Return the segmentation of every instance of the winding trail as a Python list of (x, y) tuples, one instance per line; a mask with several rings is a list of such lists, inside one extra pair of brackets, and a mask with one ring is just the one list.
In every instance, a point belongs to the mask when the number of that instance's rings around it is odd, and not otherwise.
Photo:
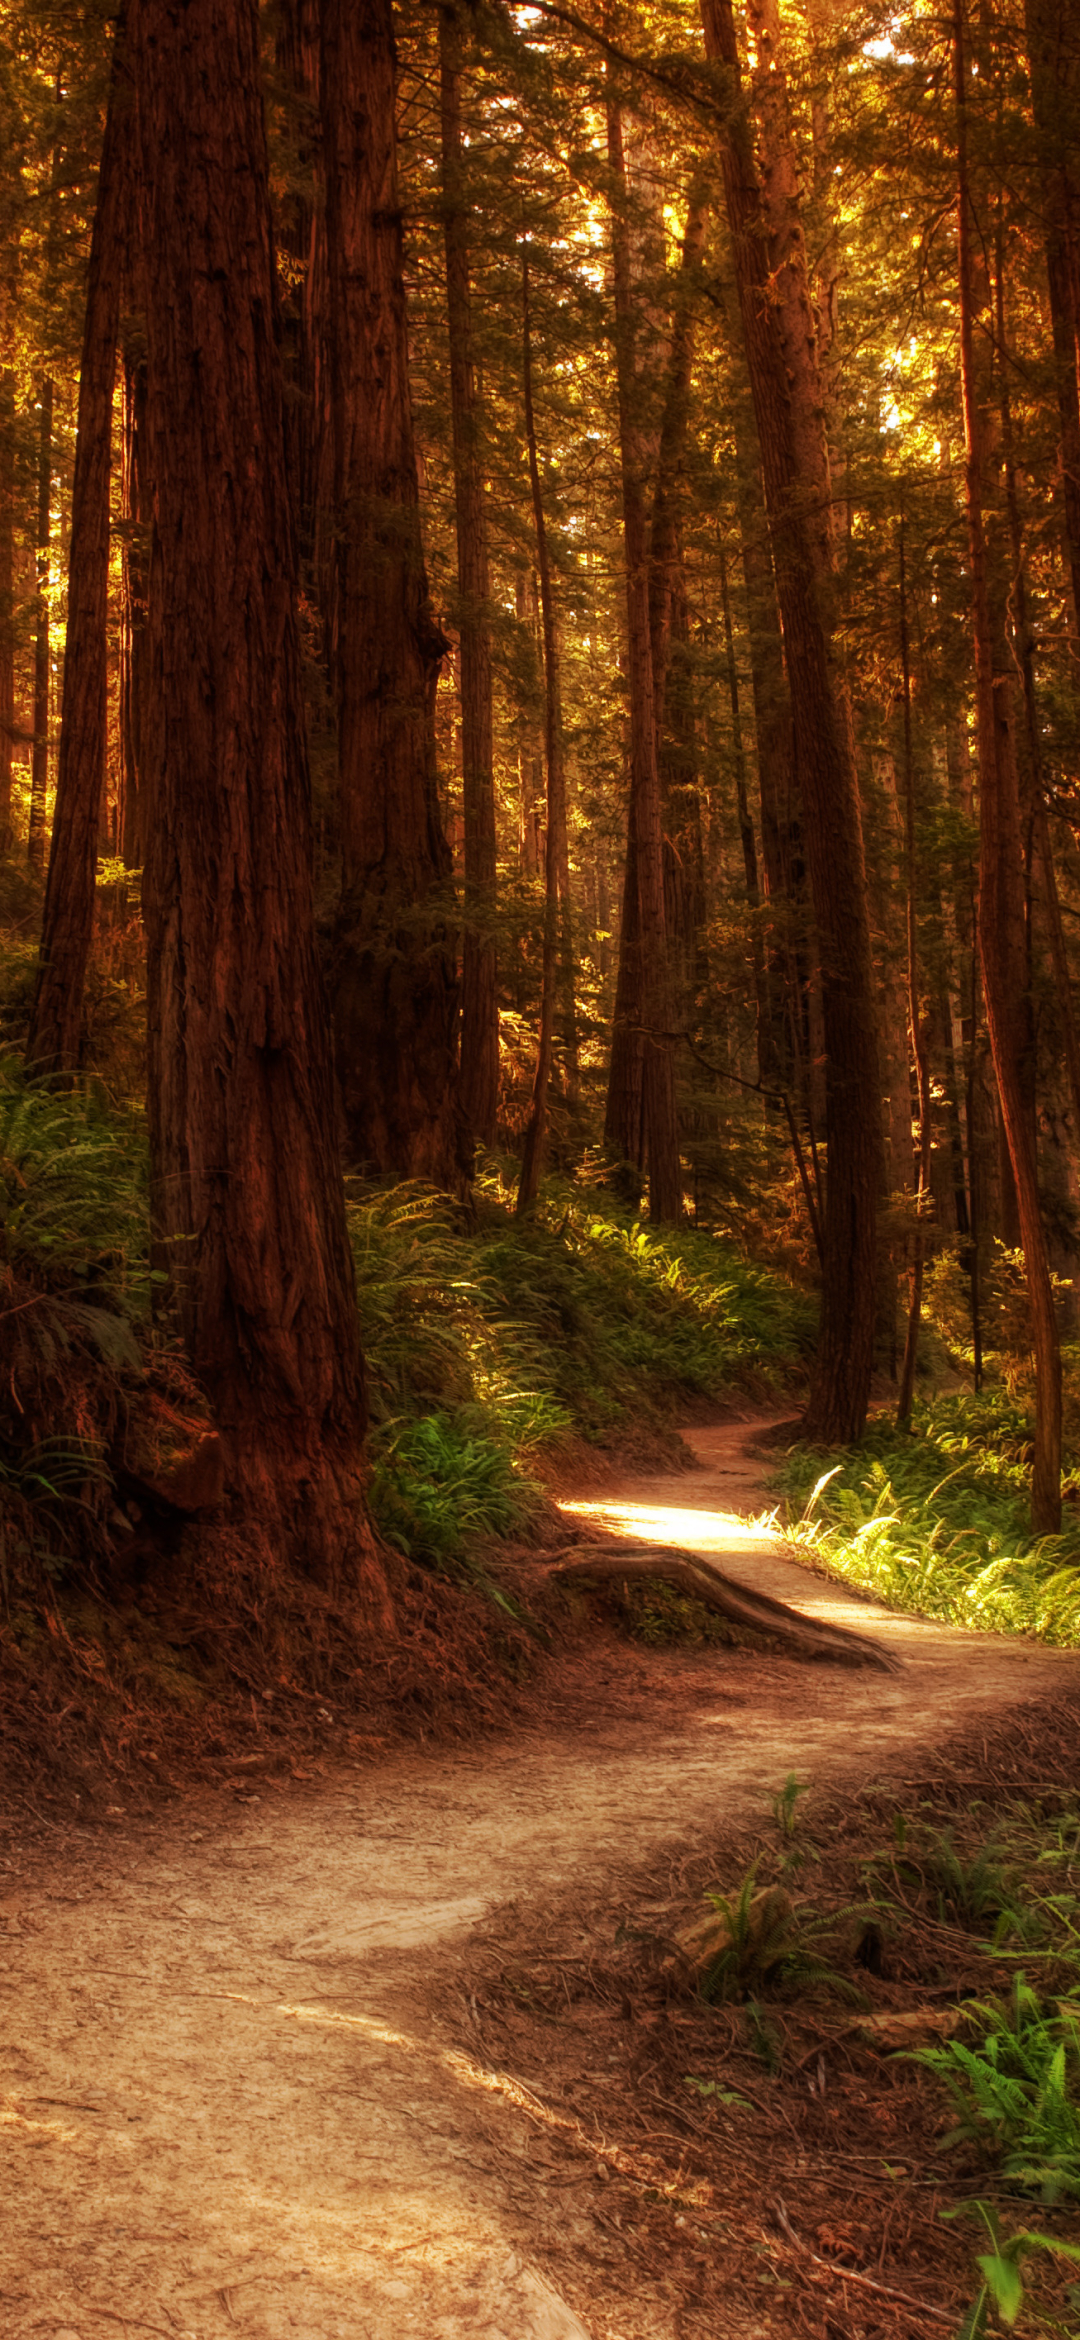
[[(671, 1659), (614, 1649), (591, 1725), (337, 1770), (328, 1785), (193, 1815), (190, 1806), (104, 1839), (82, 1832), (38, 1882), (0, 1878), (0, 2330), (11, 2339), (98, 2340), (127, 2331), (220, 2340), (233, 2331), (273, 2340), (667, 2340), (664, 2322), (613, 2322), (566, 2254), (578, 2214), (538, 2156), (520, 2091), (469, 2053), (467, 2027), (449, 2023), (471, 1938), (510, 1903), (534, 1910), (587, 1876), (591, 1892), (662, 1848), (685, 1844), (723, 1814), (750, 1816), (787, 1770), (855, 1784), (909, 1766), (914, 1753), (1006, 1708), (1080, 1687), (1080, 1656), (965, 1634), (879, 1610), (806, 1571), (746, 1515), (762, 1510), (761, 1465), (745, 1451), (752, 1423), (688, 1432), (697, 1471), (638, 1479), (566, 1510), (627, 1535), (720, 1556), (729, 1572), (800, 1609), (876, 1634), (904, 1660), (895, 1677), (713, 1652), (681, 1678)], [(724, 2338), (769, 2331), (767, 2317)], [(664, 1674), (665, 1699), (645, 1695)]]

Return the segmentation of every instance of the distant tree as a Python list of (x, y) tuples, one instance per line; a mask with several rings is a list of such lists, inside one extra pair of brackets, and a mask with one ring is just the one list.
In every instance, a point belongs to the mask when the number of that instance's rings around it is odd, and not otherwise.
[(459, 1112), (456, 1063), (457, 987), (452, 938), (451, 857), (442, 826), (437, 790), (434, 694), (447, 643), (432, 612), (423, 554), (407, 342), (401, 208), (397, 185), (394, 38), (389, 0), (322, 0), (320, 82), (326, 208), (327, 292), (324, 326), (333, 420), (335, 523), (332, 665), (338, 703), (342, 890), (334, 937), (332, 982), (338, 1067), (350, 1159), (383, 1175), (426, 1178), (445, 1188), (461, 1187), (469, 1171), (468, 1143)]

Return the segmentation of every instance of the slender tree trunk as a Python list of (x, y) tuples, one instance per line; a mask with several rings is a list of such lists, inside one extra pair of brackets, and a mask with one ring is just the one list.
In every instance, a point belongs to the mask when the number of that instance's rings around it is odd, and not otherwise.
[(918, 901), (910, 644), (904, 519), (901, 515), (899, 545), (900, 640), (903, 706), (903, 751), (908, 1017), (911, 1054), (915, 1069), (919, 1122), (916, 1195), (916, 1224), (913, 1232), (909, 1310), (897, 1405), (897, 1426), (907, 1428), (911, 1418), (921, 1316), (926, 1252), (926, 1215), (930, 1207), (932, 1129), (930, 1068), (920, 997), (918, 949)]
[(15, 663), (14, 650), (15, 520), (14, 467), (15, 384), (14, 372), (6, 367), (0, 370), (0, 853), (10, 850), (12, 838), (12, 791), (15, 725)]
[(401, 212), (396, 173), (395, 56), (390, 0), (322, 0), (320, 82), (324, 149), (329, 298), (327, 315), (335, 436), (337, 656), (343, 886), (335, 938), (333, 976), (337, 1058), (350, 1157), (383, 1176), (424, 1178), (452, 1190), (467, 1182), (471, 1157), (458, 1112), (455, 1058), (456, 988), (452, 942), (452, 862), (439, 811), (435, 744), (435, 688), (447, 644), (432, 615), (423, 557), (408, 363)]
[(49, 602), (52, 472), (53, 381), (47, 377), (40, 383), (37, 484), (36, 563), (37, 586), (34, 645), (31, 780), (28, 837), (28, 857), (32, 868), (44, 870), (46, 856), (50, 697), (50, 625)]
[[(1039, 143), (1039, 174), (1044, 212), (1044, 233), (1060, 424), (1061, 500), (1064, 543), (1072, 590), (1074, 625), (1080, 634), (1080, 129), (1080, 8), (1075, 0), (1024, 0), (1033, 111)], [(1080, 660), (1080, 638), (1074, 645), (1074, 655)]]
[(442, 189), (445, 247), (458, 580), (464, 832), (464, 909), (461, 1009), (461, 1104), (475, 1139), (488, 1147), (494, 1142), (498, 1091), (499, 1057), (496, 945), (493, 932), (497, 882), (488, 535), (482, 455), (482, 414), (473, 352), (468, 206), (461, 94), (463, 40), (459, 8), (451, 1), (439, 10)]
[[(615, 193), (612, 215), (612, 241), (630, 689), (631, 791), (627, 870), (627, 904), (630, 908), (631, 860), (636, 880), (636, 930), (629, 937), (630, 966), (637, 976), (637, 998), (617, 995), (608, 1104), (608, 1142), (616, 1138), (613, 1108), (621, 1092), (616, 1049), (634, 1038), (630, 1020), (637, 1014), (640, 1026), (642, 1120), (648, 1169), (650, 1216), (658, 1222), (677, 1222), (682, 1212), (668, 951), (664, 909), (663, 840), (650, 637), (648, 540), (640, 436), (635, 408), (635, 301), (625, 207), (626, 177), (619, 107), (608, 102), (608, 153)], [(630, 1127), (616, 1134), (629, 1160), (634, 1158), (624, 1140), (634, 1137)], [(621, 1004), (624, 1028), (618, 1031)]]
[(148, 940), (149, 1097), (154, 1211), (167, 1249), (189, 1355), (213, 1407), (238, 1526), (269, 1577), (284, 1558), (324, 1583), (367, 1598), (378, 1621), (389, 1622), (387, 1589), (362, 1500), (364, 1404), (355, 1294), (345, 1222), (330, 1044), (313, 931), (309, 786), (295, 614), (295, 557), (286, 470), (266, 145), (260, 96), (260, 26), (255, 0), (131, 0), (128, 34), (134, 92), (154, 507), (158, 542), (154, 616), (165, 717), (144, 885)]
[[(807, 1420), (809, 1433), (828, 1442), (857, 1438), (865, 1421), (873, 1361), (877, 1268), (877, 1209), (884, 1173), (873, 977), (858, 789), (839, 677), (834, 677), (831, 654), (828, 478), (797, 206), (778, 163), (779, 186), (771, 211), (764, 208), (745, 111), (739, 110), (722, 142), (721, 158), (749, 368), (761, 449), (795, 732), (796, 756), (811, 885), (821, 956), (829, 1141), (821, 1328)], [(737, 75), (740, 65), (730, 0), (702, 0), (707, 52)]]
[(40, 963), (27, 1038), (26, 1061), (39, 1071), (70, 1074), (79, 1062), (86, 973), (92, 940), (107, 744), (108, 645), (107, 641), (113, 393), (128, 212), (130, 108), (126, 74), (124, 14), (115, 29), (112, 73), (89, 262), (80, 375), (68, 583), (68, 614), (55, 807), (45, 897)]
[(976, 674), (976, 705), (980, 798), (980, 949), (988, 1027), (1017, 1202), (1033, 1328), (1036, 1377), (1036, 1420), (1031, 1519), (1036, 1534), (1059, 1532), (1062, 1417), (1060, 1352), (1038, 1188), (1034, 1135), (1027, 1106), (1027, 1079), (1032, 1043), (1025, 923), (1024, 866), (1014, 731), (1012, 659), (1007, 630), (1000, 527), (995, 530), (993, 561), (989, 553), (986, 524), (1000, 452), (993, 447), (991, 387), (986, 364), (976, 357), (975, 324), (989, 306), (989, 288), (977, 246), (968, 163), (968, 103), (963, 0), (954, 0), (954, 80), (957, 120), (960, 341)]
[(751, 953), (755, 994), (758, 1080), (765, 1087), (775, 1086), (777, 1075), (771, 1044), (773, 1025), (769, 999), (760, 911), (757, 850), (749, 802), (745, 749), (743, 743), (739, 684), (725, 554), (721, 545), (719, 554), (722, 610), (734, 750), (737, 816), (743, 858), (746, 898), (751, 920)]
[(558, 842), (560, 801), (565, 806), (562, 718), (556, 612), (538, 458), (533, 391), (533, 369), (528, 247), (522, 246), (523, 313), (523, 402), (530, 485), (536, 542), (543, 639), (545, 707), (545, 755), (547, 779), (545, 890), (540, 1024), (535, 1075), (516, 1204), (517, 1215), (523, 1215), (536, 1200), (543, 1161), (553, 1047), (558, 941)]

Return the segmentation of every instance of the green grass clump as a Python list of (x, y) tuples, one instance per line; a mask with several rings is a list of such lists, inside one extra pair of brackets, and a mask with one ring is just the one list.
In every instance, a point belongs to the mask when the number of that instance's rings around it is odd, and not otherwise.
[(912, 1610), (979, 1630), (1031, 1634), (1060, 1646), (1080, 1643), (1080, 1523), (1069, 1522), (1061, 1536), (1033, 1539), (1029, 1524), (1030, 1422), (1020, 1407), (1004, 1394), (939, 1396), (918, 1408), (910, 1432), (899, 1432), (889, 1419), (872, 1422), (861, 1440), (836, 1467), (817, 1448), (795, 1447), (783, 1463), (780, 1482), (794, 1518), (788, 1535), (812, 1550), (825, 1567), (894, 1607)]

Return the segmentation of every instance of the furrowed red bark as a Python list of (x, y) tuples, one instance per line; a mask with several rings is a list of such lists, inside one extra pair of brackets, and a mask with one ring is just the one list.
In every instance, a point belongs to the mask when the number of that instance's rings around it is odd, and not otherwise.
[(462, 951), (460, 1092), (462, 1109), (475, 1139), (488, 1147), (494, 1142), (499, 1078), (499, 1041), (496, 949), (492, 930), (497, 898), (489, 558), (481, 439), (482, 415), (473, 354), (468, 203), (461, 98), (463, 40), (460, 10), (444, 4), (439, 13), (442, 196), (444, 224), (457, 557), (464, 831), (464, 921)]
[[(968, 156), (968, 98), (963, 0), (953, 0), (953, 58), (957, 137), (957, 219), (961, 375), (965, 434), (969, 556), (975, 657), (980, 826), (979, 943), (988, 1028), (1015, 1188), (1032, 1321), (1036, 1379), (1035, 1449), (1032, 1480), (1032, 1523), (1035, 1534), (1060, 1532), (1062, 1417), (1061, 1362), (1046, 1242), (1039, 1201), (1036, 1150), (1026, 1095), (1032, 1038), (1025, 913), (1025, 880), (1014, 728), (1013, 655), (1007, 629), (1008, 570), (1003, 565), (1001, 518), (992, 511), (1001, 448), (994, 445), (993, 394), (982, 338), (976, 351), (975, 319), (989, 309), (990, 294), (972, 200)], [(987, 516), (996, 520), (992, 555), (987, 539)]]
[(420, 1177), (454, 1190), (467, 1184), (472, 1156), (458, 1111), (455, 1054), (457, 995), (452, 939), (452, 860), (441, 822), (436, 776), (435, 689), (447, 644), (432, 615), (423, 556), (410, 388), (394, 109), (396, 63), (390, 0), (322, 0), (320, 85), (324, 151), (329, 299), (326, 324), (333, 402), (337, 525), (335, 595), (343, 885), (335, 932), (332, 977), (338, 1067), (350, 1158), (383, 1176)]
[(38, 972), (26, 1046), (27, 1062), (38, 1072), (69, 1074), (79, 1063), (86, 974), (92, 940), (107, 747), (108, 607), (112, 414), (124, 253), (129, 220), (130, 97), (125, 56), (124, 15), (117, 22), (88, 271), (71, 512), (67, 629), (56, 792)]
[[(721, 143), (721, 159), (746, 349), (760, 445), (794, 724), (798, 781), (821, 961), (829, 1146), (821, 1325), (807, 1418), (809, 1433), (827, 1442), (852, 1440), (864, 1426), (873, 1361), (878, 1203), (884, 1174), (873, 976), (858, 787), (839, 675), (834, 672), (830, 634), (831, 575), (828, 478), (805, 261), (793, 184), (793, 165), (782, 116), (783, 86), (778, 67), (766, 142), (774, 185), (767, 205), (758, 180), (746, 110), (736, 108)], [(702, 0), (707, 53), (737, 79), (740, 63), (730, 0)], [(759, 57), (769, 32), (761, 25)]]
[(256, 0), (131, 0), (127, 34), (135, 95), (139, 242), (146, 302), (149, 431), (156, 539), (152, 611), (163, 714), (144, 881), (148, 950), (149, 1104), (154, 1218), (168, 1260), (188, 1353), (214, 1410), (237, 1527), (260, 1543), (268, 1581), (283, 1558), (323, 1583), (369, 1601), (373, 1617), (388, 1622), (387, 1591), (362, 1497), (363, 1389), (353, 1274), (346, 1232), (329, 1031), (313, 931), (309, 779), (299, 673), (294, 542), (287, 482)]

